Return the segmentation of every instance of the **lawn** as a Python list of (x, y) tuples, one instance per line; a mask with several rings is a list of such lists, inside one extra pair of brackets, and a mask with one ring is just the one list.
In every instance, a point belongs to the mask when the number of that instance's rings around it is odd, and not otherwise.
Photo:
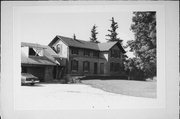
[(91, 85), (93, 87), (101, 89), (108, 92), (120, 94), (132, 96), (142, 97), (155, 98), (156, 98), (156, 81), (140, 81), (124, 80), (117, 80), (113, 79), (109, 80), (93, 79), (94, 80), (82, 80), (83, 85), (84, 84)]

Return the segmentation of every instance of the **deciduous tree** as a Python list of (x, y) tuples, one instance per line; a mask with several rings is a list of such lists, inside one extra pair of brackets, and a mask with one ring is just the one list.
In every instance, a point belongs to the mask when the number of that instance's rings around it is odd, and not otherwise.
[(127, 43), (130, 48), (130, 51), (133, 51), (137, 59), (139, 59), (139, 66), (141, 66), (141, 69), (144, 71), (145, 77), (149, 78), (155, 76), (156, 76), (156, 12), (134, 12), (134, 17), (133, 15), (131, 29), (135, 36), (135, 40), (128, 41)]

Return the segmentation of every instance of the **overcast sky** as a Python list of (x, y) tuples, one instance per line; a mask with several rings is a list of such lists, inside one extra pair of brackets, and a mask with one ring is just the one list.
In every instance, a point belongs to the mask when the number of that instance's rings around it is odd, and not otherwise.
[[(90, 36), (91, 36), (91, 30), (94, 24), (96, 24), (98, 33), (97, 37), (100, 42), (106, 42), (108, 37), (106, 36), (109, 32), (106, 30), (110, 29), (111, 21), (110, 21), (113, 16), (116, 22), (118, 22), (119, 27), (117, 31), (118, 35), (119, 38), (123, 39), (123, 45), (125, 45), (128, 40), (134, 39), (134, 35), (130, 29), (130, 27), (132, 23), (132, 16), (133, 16), (132, 12), (125, 11), (101, 12), (96, 12), (92, 11), (93, 12), (63, 12), (57, 13), (59, 12), (41, 13), (36, 12), (38, 13), (32, 12), (24, 13), (20, 16), (19, 17), (18, 22), (20, 30), (21, 37), (21, 41), (26, 42), (38, 43), (43, 45), (47, 45), (56, 35), (60, 35), (68, 37), (73, 37), (73, 34), (76, 34), (76, 38), (79, 39), (88, 41)], [(129, 56), (132, 56), (132, 53), (128, 53)]]

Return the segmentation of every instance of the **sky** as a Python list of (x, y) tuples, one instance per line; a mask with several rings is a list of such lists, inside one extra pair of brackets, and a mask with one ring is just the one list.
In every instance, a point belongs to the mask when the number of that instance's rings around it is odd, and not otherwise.
[[(117, 12), (119, 11), (115, 12), (78, 12), (74, 13), (68, 12), (40, 13), (25, 13), (20, 16), (19, 17), (18, 21), (19, 25), (18, 26), (20, 29), (21, 38), (20, 38), (22, 42), (38, 43), (44, 45), (48, 45), (55, 36), (58, 35), (69, 37), (73, 37), (73, 34), (75, 34), (77, 39), (89, 41), (89, 39), (91, 35), (91, 30), (94, 24), (97, 26), (97, 30), (98, 34), (97, 37), (100, 42), (106, 42), (108, 37), (104, 35), (110, 34), (109, 33), (108, 29), (110, 29), (111, 21), (110, 21), (113, 16), (115, 20), (118, 24), (118, 30), (117, 28), (118, 37), (123, 40), (123, 45), (125, 45), (128, 40), (130, 40), (134, 39), (134, 37), (133, 33), (130, 29), (130, 27), (132, 23), (132, 16), (133, 16), (132, 12), (123, 11)], [(129, 52), (127, 52), (127, 55), (132, 58), (133, 54)], [(128, 51), (128, 49), (125, 50)]]

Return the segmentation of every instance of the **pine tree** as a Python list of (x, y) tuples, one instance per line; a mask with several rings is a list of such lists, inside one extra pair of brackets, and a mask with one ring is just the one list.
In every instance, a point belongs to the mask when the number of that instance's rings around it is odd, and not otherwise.
[(94, 25), (91, 31), (91, 34), (90, 41), (95, 43), (99, 43), (98, 39), (97, 41), (97, 36), (98, 32), (96, 30), (97, 26), (95, 25)]
[(114, 17), (111, 17), (113, 18), (109, 21), (113, 22), (111, 24), (111, 29), (109, 29), (107, 30), (111, 33), (105, 36), (108, 36), (110, 38), (106, 40), (108, 40), (108, 42), (111, 41), (118, 41), (122, 42), (122, 40), (121, 40), (117, 37), (118, 33), (116, 31), (118, 27), (118, 26), (117, 22), (114, 21)]

